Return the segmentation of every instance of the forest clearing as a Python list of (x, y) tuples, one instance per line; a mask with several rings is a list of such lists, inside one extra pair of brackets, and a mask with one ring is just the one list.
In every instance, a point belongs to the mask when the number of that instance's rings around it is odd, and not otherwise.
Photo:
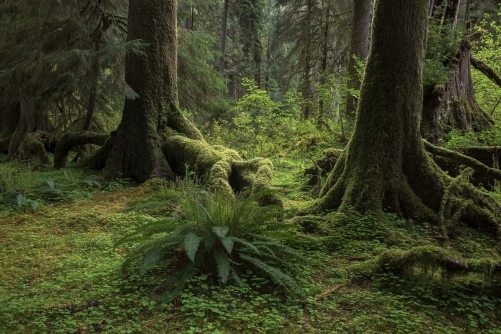
[(500, 1), (386, 0), (177, 0), (109, 0), (37, 3), (21, 0), (0, 0), (0, 333), (501, 333), (501, 175), (498, 149), (501, 145), (501, 20)]

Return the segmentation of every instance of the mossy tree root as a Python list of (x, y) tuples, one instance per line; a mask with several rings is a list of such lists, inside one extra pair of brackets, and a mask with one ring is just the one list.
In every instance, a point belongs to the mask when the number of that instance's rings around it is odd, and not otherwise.
[(111, 135), (108, 133), (98, 133), (90, 131), (83, 131), (85, 132), (68, 133), (64, 134), (56, 148), (54, 156), (54, 168), (58, 169), (66, 167), (67, 160), (70, 150), (77, 146), (92, 144), (102, 146)]
[(424, 141), (425, 146), (426, 150), (432, 154), (446, 158), (458, 163), (472, 168), (476, 172), (480, 173), (488, 177), (501, 181), (501, 171), (497, 169), (491, 168), (487, 166), (479, 161), (466, 155), (433, 145), (426, 141)]
[(110, 156), (116, 136), (116, 131), (112, 131), (102, 145), (99, 150), (98, 150), (92, 155), (88, 157), (79, 163), (78, 162), (77, 167), (84, 167), (96, 170), (102, 170), (104, 167), (109, 156)]
[(49, 164), (50, 161), (46, 150), (45, 145), (50, 141), (52, 136), (48, 132), (40, 131), (28, 133), (25, 137), (21, 142), (19, 148), (19, 154), (22, 159), (29, 159), (31, 156), (33, 154), (37, 156), (43, 164)]
[(384, 252), (378, 257), (377, 263), (379, 267), (386, 267), (401, 270), (403, 274), (410, 275), (415, 268), (420, 268), (426, 273), (432, 273), (439, 269), (444, 273), (446, 277), (465, 275), (472, 273), (482, 274), (489, 282), (493, 274), (501, 274), (501, 263), (498, 263), (488, 258), (459, 260), (452, 254), (444, 248), (433, 246), (419, 246), (407, 250), (395, 249), (391, 249)]
[[(238, 192), (252, 194), (271, 189), (272, 162), (267, 159), (257, 158), (248, 161), (244, 161), (237, 152), (221, 146), (210, 146), (206, 142), (192, 139), (182, 136), (171, 136), (165, 140), (162, 149), (170, 166), (176, 174), (181, 174), (186, 173), (187, 167), (198, 176), (208, 176), (208, 184), (211, 189), (227, 196), (232, 196)], [(282, 205), (281, 199), (275, 193), (271, 193), (261, 198), (261, 205)]]

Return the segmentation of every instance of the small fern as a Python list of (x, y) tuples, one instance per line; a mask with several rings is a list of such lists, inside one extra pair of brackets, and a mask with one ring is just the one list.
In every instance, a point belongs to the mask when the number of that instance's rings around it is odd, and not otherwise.
[[(135, 243), (135, 248), (128, 256), (124, 264), (126, 267), (139, 262), (139, 272), (143, 274), (156, 264), (166, 259), (169, 255), (177, 254), (172, 264), (173, 268), (182, 268), (173, 272), (170, 278), (170, 290), (162, 299), (166, 301), (172, 300), (182, 291), (183, 287), (193, 276), (203, 272), (214, 273), (222, 284), (232, 281), (240, 286), (244, 284), (238, 274), (251, 268), (256, 274), (268, 277), (288, 294), (298, 297), (304, 295), (303, 291), (292, 277), (300, 274), (301, 270), (306, 264), (305, 260), (296, 250), (281, 243), (279, 239), (291, 238), (292, 225), (279, 222), (281, 208), (275, 206), (259, 207), (255, 203), (263, 196), (267, 196), (269, 192), (258, 193), (248, 198), (238, 197), (230, 198), (199, 189), (192, 184), (184, 184), (182, 202), (183, 213), (179, 217), (157, 220), (138, 227), (134, 232), (124, 236), (116, 243), (115, 247), (128, 243)], [(179, 251), (184, 255), (179, 257)]]

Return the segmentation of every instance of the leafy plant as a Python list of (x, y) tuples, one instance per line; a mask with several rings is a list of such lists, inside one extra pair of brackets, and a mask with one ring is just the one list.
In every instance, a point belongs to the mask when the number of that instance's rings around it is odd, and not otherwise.
[(174, 271), (170, 278), (171, 290), (164, 299), (171, 300), (177, 296), (189, 280), (196, 275), (206, 272), (215, 274), (221, 283), (226, 284), (230, 279), (243, 286), (239, 273), (251, 268), (257, 274), (266, 276), (292, 296), (304, 296), (303, 291), (291, 274), (299, 275), (305, 260), (297, 251), (283, 244), (278, 240), (290, 237), (290, 225), (278, 222), (281, 208), (273, 206), (259, 207), (254, 203), (268, 192), (262, 192), (246, 199), (240, 196), (230, 198), (197, 188), (194, 184), (184, 183), (182, 205), (183, 211), (181, 215), (147, 223), (119, 240), (114, 246), (119, 246), (125, 243), (139, 242), (124, 264), (126, 266), (139, 262), (139, 272), (143, 274), (156, 264), (163, 260), (169, 255), (175, 255), (170, 265)]

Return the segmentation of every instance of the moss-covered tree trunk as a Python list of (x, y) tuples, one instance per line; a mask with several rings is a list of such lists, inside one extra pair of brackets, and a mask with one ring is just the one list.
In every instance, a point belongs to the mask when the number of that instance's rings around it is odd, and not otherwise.
[(161, 137), (170, 128), (193, 139), (203, 140), (200, 133), (181, 113), (178, 106), (177, 85), (177, 20), (176, 15), (177, 5), (175, 0), (130, 0), (129, 5), (128, 40), (135, 40), (140, 39), (145, 43), (150, 43), (144, 50), (145, 55), (129, 52), (126, 57), (126, 81), (140, 97), (126, 100), (122, 118), (110, 157), (106, 164), (105, 171), (106, 175), (114, 175), (119, 173), (125, 177), (132, 177), (140, 181), (145, 181), (153, 174), (159, 176), (172, 176), (172, 172), (161, 149)]
[[(20, 99), (19, 116), (16, 128), (10, 139), (8, 150), (9, 157), (12, 158), (19, 153), (33, 153), (39, 156), (44, 156), (47, 154), (45, 150), (45, 144), (48, 144), (49, 137), (45, 132), (47, 129), (49, 121), (47, 113), (37, 106), (35, 99), (31, 99), (27, 92), (20, 92)], [(24, 148), (34, 152), (23, 152), (23, 142), (26, 142)], [(49, 160), (44, 158), (44, 164)], [(35, 151), (32, 150), (36, 147)], [(14, 117), (12, 114), (10, 117)], [(27, 141), (33, 141), (30, 143)]]
[[(347, 68), (348, 72), (348, 89), (360, 89), (360, 81), (358, 75), (354, 56), (361, 60), (365, 60), (368, 54), (369, 48), (369, 40), (370, 18), (373, 0), (355, 0), (353, 6), (352, 25), (350, 39), (350, 49)], [(346, 115), (352, 119), (355, 117), (357, 102), (356, 98), (348, 92), (346, 100)]]
[[(491, 117), (480, 108), (475, 99), (471, 71), (471, 56), (470, 38), (475, 38), (475, 33), (461, 42), (455, 58), (447, 64), (450, 70), (450, 81), (444, 85), (438, 85), (424, 91), (424, 99), (421, 130), (423, 136), (434, 143), (438, 143), (443, 133), (455, 129), (467, 131), (480, 131), (490, 129), (493, 124)], [(460, 5), (460, 0), (448, 0), (444, 12), (443, 7), (443, 0), (430, 0), (429, 15), (434, 17), (440, 23), (449, 23), (454, 30), (456, 30)]]
[(422, 81), (425, 51), (427, 17), (429, 0), (404, 1), (376, 0), (372, 32), (371, 46), (357, 111), (355, 129), (351, 140), (329, 176), (320, 194), (321, 198), (314, 209), (320, 211), (351, 206), (362, 212), (381, 212), (387, 208), (404, 217), (413, 218), (417, 217), (429, 222), (439, 222), (450, 219), (456, 221), (460, 219), (496, 231), (498, 224), (495, 214), (500, 207), (493, 199), (477, 191), (470, 185), (454, 181), (441, 171), (426, 152), (420, 134), (422, 102)]
[(472, 79), (471, 74), (471, 53), (469, 41), (463, 41), (460, 46), (457, 56), (457, 61), (454, 66), (450, 71), (450, 81), (442, 87), (436, 87), (433, 91), (425, 92), (423, 109), (422, 130), (423, 136), (437, 144), (444, 132), (448, 132), (452, 129), (458, 129), (466, 131), (480, 131), (489, 129), (493, 126), (493, 121), (490, 116), (481, 109), (475, 99)]

